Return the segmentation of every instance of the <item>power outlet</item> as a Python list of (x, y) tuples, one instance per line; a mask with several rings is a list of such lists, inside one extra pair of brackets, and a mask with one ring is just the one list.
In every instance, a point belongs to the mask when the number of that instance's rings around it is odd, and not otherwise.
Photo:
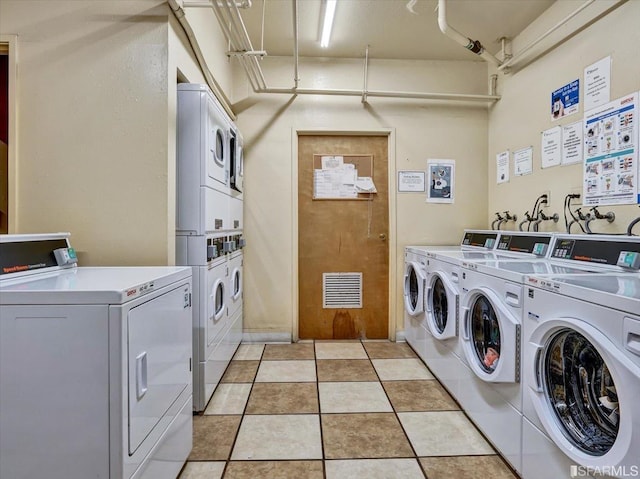
[(551, 197), (550, 190), (549, 190), (542, 192), (542, 195), (546, 195), (546, 203), (542, 202), (543, 206), (544, 205), (543, 207), (547, 208), (551, 206)]
[(572, 199), (571, 202), (572, 205), (582, 205), (583, 203), (582, 197), (583, 193), (583, 191), (582, 187), (572, 187), (571, 189), (570, 187), (568, 194), (575, 195), (579, 195), (579, 198)]

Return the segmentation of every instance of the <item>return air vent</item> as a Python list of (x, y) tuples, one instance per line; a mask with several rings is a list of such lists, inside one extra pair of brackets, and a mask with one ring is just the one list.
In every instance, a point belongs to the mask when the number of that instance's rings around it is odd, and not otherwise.
[(341, 272), (337, 273), (323, 273), (323, 308), (327, 309), (348, 308), (362, 308), (362, 273), (350, 273)]

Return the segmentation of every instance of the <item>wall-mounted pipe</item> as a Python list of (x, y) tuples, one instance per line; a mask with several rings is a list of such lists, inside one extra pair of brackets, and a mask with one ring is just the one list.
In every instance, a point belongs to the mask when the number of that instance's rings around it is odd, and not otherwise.
[(448, 24), (446, 18), (446, 0), (439, 0), (438, 5), (438, 25), (443, 34), (444, 34), (472, 52), (489, 62), (497, 66), (501, 66), (501, 62), (494, 56), (485, 50), (484, 46), (477, 40), (473, 40), (463, 35)]
[(627, 228), (627, 235), (631, 236), (633, 235), (632, 231), (635, 226), (635, 225), (640, 224), (640, 217), (637, 218), (631, 221)]
[[(293, 0), (293, 19), (294, 41), (294, 88), (298, 89), (299, 81), (299, 44), (298, 27), (299, 23), (298, 10), (298, 0)], [(263, 0), (265, 4), (267, 0)]]
[(229, 116), (235, 121), (236, 117), (231, 108), (229, 100), (222, 89), (213, 76), (207, 65), (206, 60), (198, 43), (194, 33), (186, 17), (184, 9), (178, 4), (177, 0), (168, 0), (168, 4), (175, 17), (186, 35), (199, 67), (209, 87), (218, 99)]
[(522, 58), (526, 52), (530, 50), (551, 34), (564, 25), (572, 19), (590, 5), (596, 1), (594, 0), (588, 0), (579, 7), (535, 40), (531, 42), (524, 47), (517, 53), (500, 65), (498, 66), (498, 70), (503, 70), (505, 69)]

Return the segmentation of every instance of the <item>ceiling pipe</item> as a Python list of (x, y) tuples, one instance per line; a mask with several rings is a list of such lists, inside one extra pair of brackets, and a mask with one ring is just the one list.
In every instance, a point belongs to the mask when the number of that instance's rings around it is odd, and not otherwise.
[(298, 33), (299, 29), (298, 4), (298, 0), (293, 0), (293, 18), (294, 40), (294, 85), (297, 90), (299, 83), (299, 37)]
[(499, 66), (498, 70), (502, 71), (508, 68), (523, 57), (525, 53), (537, 45), (543, 40), (558, 29), (563, 26), (576, 16), (586, 8), (595, 2), (595, 0), (587, 0), (579, 7), (574, 11), (568, 15), (555, 25), (548, 30), (535, 40), (531, 42), (521, 49), (518, 53), (514, 55)]
[(213, 76), (206, 63), (204, 56), (193, 31), (186, 17), (184, 9), (178, 4), (177, 0), (168, 0), (169, 7), (186, 35), (192, 50), (196, 58), (197, 63), (204, 77), (207, 84), (219, 101), (224, 109), (233, 121), (236, 117), (230, 105), (230, 101), (222, 89)]
[(438, 21), (439, 27), (443, 34), (449, 37), (467, 49), (476, 54), (488, 62), (492, 63), (497, 66), (501, 66), (501, 62), (493, 55), (486, 51), (483, 45), (477, 40), (473, 40), (463, 35), (448, 24), (446, 20), (446, 0), (439, 0), (438, 7)]
[(361, 102), (366, 104), (367, 100), (367, 84), (368, 72), (369, 50), (369, 45), (367, 45), (365, 53), (364, 68), (364, 73), (363, 89)]
[[(213, 10), (224, 33), (230, 43), (231, 54), (237, 57), (244, 69), (252, 89), (256, 93), (297, 95), (296, 94), (310, 95), (349, 96), (365, 98), (370, 97), (415, 99), (451, 102), (495, 102), (501, 98), (496, 94), (484, 95), (447, 93), (384, 91), (368, 91), (365, 86), (364, 90), (338, 89), (301, 89), (296, 86), (292, 88), (268, 88), (258, 58), (262, 56), (259, 52), (254, 51), (239, 11), (237, 4), (222, 4), (214, 1), (209, 4)], [(188, 37), (193, 37), (192, 47), (197, 58), (202, 57), (202, 61), (198, 60), (209, 85), (218, 97), (229, 115), (235, 120), (235, 116), (230, 108), (228, 100), (213, 78), (208, 68), (186, 18), (183, 9), (178, 5), (177, 0), (168, 0), (175, 15), (189, 30)], [(185, 1), (185, 7), (190, 5)]]

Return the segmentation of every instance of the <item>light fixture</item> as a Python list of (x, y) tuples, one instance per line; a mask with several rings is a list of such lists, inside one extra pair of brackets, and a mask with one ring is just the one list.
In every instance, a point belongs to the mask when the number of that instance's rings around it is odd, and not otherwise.
[(329, 44), (335, 13), (336, 8), (337, 0), (325, 0), (324, 5), (324, 14), (322, 23), (321, 36), (320, 46), (323, 48), (327, 48)]

